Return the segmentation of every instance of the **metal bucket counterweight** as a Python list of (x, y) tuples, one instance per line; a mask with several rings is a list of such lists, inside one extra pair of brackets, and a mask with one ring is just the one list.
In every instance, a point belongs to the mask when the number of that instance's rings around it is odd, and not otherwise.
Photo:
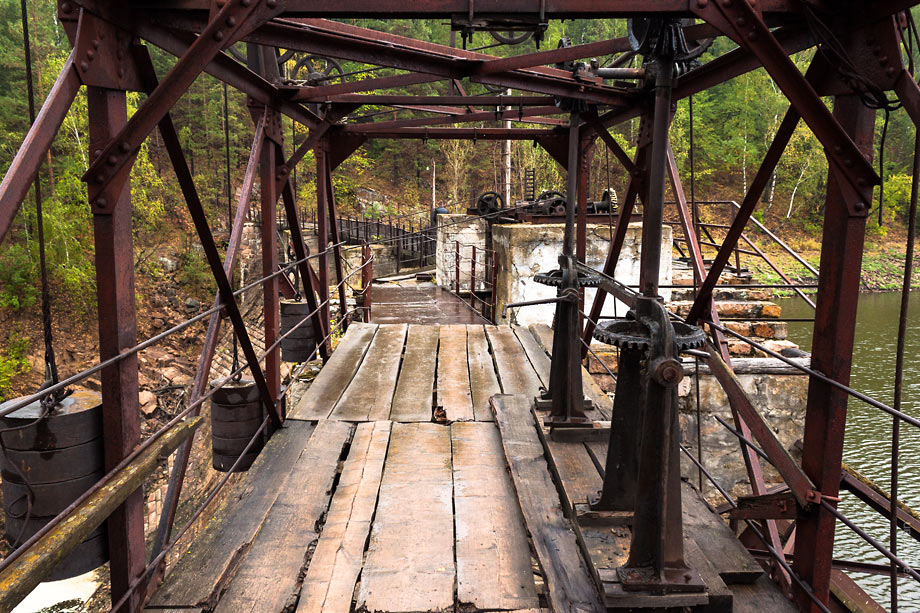
[[(40, 402), (36, 401), (0, 419), (0, 426), (5, 430), (0, 434), (5, 452), (0, 457), (0, 474), (6, 535), (9, 543), (23, 543), (104, 476), (104, 453), (102, 433), (102, 402), (100, 393), (80, 389), (67, 397), (46, 417), (41, 420), (42, 410)], [(83, 574), (105, 563), (108, 559), (106, 525), (102, 524), (53, 570), (47, 580), (60, 580)], [(15, 399), (0, 405), (0, 410), (19, 401)], [(30, 508), (28, 497), (30, 489), (34, 497)]]
[(315, 351), (316, 345), (312, 321), (308, 320), (303, 321), (311, 312), (307, 303), (303, 301), (289, 300), (281, 300), (280, 305), (280, 331), (282, 335), (293, 329), (292, 333), (281, 340), (281, 351), (282, 359), (287, 362), (301, 362), (309, 360)]
[[(255, 381), (244, 379), (237, 382), (231, 381), (215, 391), (211, 398), (212, 458), (213, 469), (223, 472), (229, 472), (262, 424), (264, 419), (263, 408)], [(265, 432), (261, 432), (232, 472), (245, 472), (252, 464), (264, 445)]]

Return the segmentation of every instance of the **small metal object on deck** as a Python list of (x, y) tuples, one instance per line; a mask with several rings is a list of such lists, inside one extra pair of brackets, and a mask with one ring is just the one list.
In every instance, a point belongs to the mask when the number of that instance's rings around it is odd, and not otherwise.
[[(102, 429), (102, 399), (98, 392), (79, 390), (66, 397), (46, 416), (39, 400), (0, 419), (4, 452), (0, 457), (0, 473), (7, 540), (14, 545), (24, 542), (85, 492), (104, 475), (104, 463)], [(61, 580), (82, 574), (108, 561), (107, 539), (104, 525), (93, 531), (51, 574), (48, 580)], [(3, 404), (11, 404), (19, 400), (15, 399)]]

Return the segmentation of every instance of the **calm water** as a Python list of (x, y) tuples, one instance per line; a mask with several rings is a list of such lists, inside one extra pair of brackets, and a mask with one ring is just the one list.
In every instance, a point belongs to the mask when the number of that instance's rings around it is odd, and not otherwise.
[[(893, 386), (900, 297), (899, 293), (861, 294), (859, 301), (851, 387), (889, 405), (893, 403)], [(851, 397), (848, 409), (844, 461), (888, 491), (890, 486), (891, 416)], [(920, 418), (920, 292), (911, 295), (902, 402), (902, 411)], [(901, 499), (914, 509), (920, 510), (920, 429), (902, 422), (901, 430), (899, 485)], [(888, 521), (845, 492), (840, 507), (843, 513), (883, 544), (889, 544)], [(838, 523), (835, 553), (837, 557), (869, 562), (887, 563), (887, 559), (847, 527)], [(884, 606), (888, 608), (890, 593), (888, 576), (850, 575)], [(908, 578), (900, 581), (900, 602), (902, 611), (920, 611), (920, 583)], [(920, 566), (920, 544), (902, 530), (898, 538), (898, 556), (914, 566)], [(813, 311), (800, 298), (778, 300), (786, 317), (812, 317)], [(807, 350), (811, 349), (811, 323), (789, 323), (789, 338)]]

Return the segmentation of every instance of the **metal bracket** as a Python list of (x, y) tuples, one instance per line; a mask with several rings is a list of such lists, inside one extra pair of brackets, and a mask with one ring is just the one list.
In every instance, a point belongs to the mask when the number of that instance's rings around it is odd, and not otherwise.
[(752, 0), (693, 0), (691, 10), (754, 54), (800, 114), (825, 148), (827, 156), (840, 180), (849, 214), (858, 217), (867, 217), (874, 187), (880, 180), (874, 169), (856, 144), (834, 118), (815, 90), (794, 64), (756, 10), (751, 5)]

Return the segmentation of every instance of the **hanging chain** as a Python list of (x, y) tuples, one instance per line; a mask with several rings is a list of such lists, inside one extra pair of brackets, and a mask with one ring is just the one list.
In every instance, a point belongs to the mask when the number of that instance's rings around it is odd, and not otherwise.
[[(45, 377), (44, 388), (57, 384), (59, 380), (53, 345), (51, 301), (47, 270), (40, 176), (36, 174), (34, 183), (41, 282), (41, 303), (44, 349)], [(21, 0), (21, 15), (23, 34), (23, 41), (26, 69), (26, 79), (30, 125), (35, 123), (35, 110), (34, 89), (32, 73), (32, 62), (26, 0)], [(46, 411), (54, 407), (72, 391), (63, 389), (42, 399), (42, 404)]]
[[(230, 177), (230, 151), (229, 118), (228, 89), (227, 84), (223, 82), (223, 112), (225, 156), (225, 175), (228, 222), (228, 251), (230, 247), (229, 241), (232, 234), (233, 219), (231, 182)], [(239, 372), (239, 362), (238, 339), (235, 331), (231, 326), (232, 344), (232, 360), (231, 373), (237, 373), (233, 375), (233, 381), (240, 381), (243, 373)], [(231, 289), (233, 288), (233, 270), (231, 267), (229, 278)]]

